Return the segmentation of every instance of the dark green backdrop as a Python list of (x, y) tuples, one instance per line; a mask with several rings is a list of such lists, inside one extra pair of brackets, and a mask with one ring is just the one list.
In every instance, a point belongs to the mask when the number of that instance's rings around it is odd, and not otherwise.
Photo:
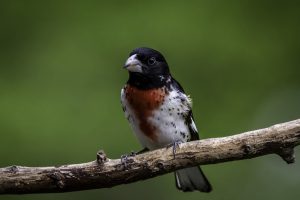
[[(0, 4), (0, 167), (11, 165), (43, 166), (85, 162), (95, 159), (95, 154), (101, 147), (111, 158), (118, 158), (122, 154), (141, 149), (131, 131), (120, 106), (120, 90), (127, 79), (127, 72), (121, 68), (130, 51), (138, 46), (147, 46), (157, 49), (163, 53), (167, 59), (174, 77), (181, 83), (193, 99), (195, 120), (203, 138), (225, 136), (299, 118), (300, 114), (300, 73), (299, 66), (300, 38), (300, 5), (295, 1), (230, 1), (107, 1), (4, 1)], [(203, 167), (214, 188), (212, 194), (194, 193), (183, 193), (175, 190), (173, 173), (149, 180), (107, 189), (60, 194), (47, 194), (16, 196), (0, 196), (0, 199), (58, 199), (144, 199), (207, 199), (212, 200), (219, 199), (297, 199), (300, 195), (300, 164), (287, 165), (275, 154), (255, 159), (207, 166)], [(296, 156), (300, 157), (299, 147), (296, 151)]]

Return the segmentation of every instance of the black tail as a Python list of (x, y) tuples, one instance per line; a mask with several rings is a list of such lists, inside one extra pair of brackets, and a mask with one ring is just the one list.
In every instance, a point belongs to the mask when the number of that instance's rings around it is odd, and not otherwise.
[(176, 185), (178, 189), (183, 191), (186, 192), (191, 191), (198, 190), (202, 192), (209, 192), (213, 189), (202, 171), (200, 167), (190, 167), (192, 168), (187, 168), (179, 170), (175, 172)]

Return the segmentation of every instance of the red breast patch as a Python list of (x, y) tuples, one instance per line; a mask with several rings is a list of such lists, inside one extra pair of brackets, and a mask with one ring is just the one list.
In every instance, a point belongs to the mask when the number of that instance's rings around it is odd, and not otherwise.
[(142, 132), (148, 137), (154, 141), (156, 140), (157, 136), (155, 132), (156, 132), (156, 127), (155, 127), (149, 123), (148, 118), (148, 117), (152, 115), (153, 111), (159, 108), (159, 107), (163, 102), (165, 97), (168, 93), (165, 87), (145, 90), (139, 89), (135, 87), (128, 85), (125, 88), (125, 92), (126, 98), (134, 112), (135, 112), (136, 117), (138, 117), (140, 123), (139, 126)]

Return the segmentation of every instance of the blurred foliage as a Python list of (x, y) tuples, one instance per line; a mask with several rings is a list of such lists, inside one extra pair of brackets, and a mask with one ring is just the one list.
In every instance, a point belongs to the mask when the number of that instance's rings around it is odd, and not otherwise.
[[(39, 1), (3, 0), (0, 4), (0, 43), (0, 166), (16, 165), (41, 166), (83, 162), (93, 160), (97, 150), (104, 149), (109, 156), (115, 158), (132, 150), (139, 150), (140, 146), (131, 131), (120, 106), (120, 90), (128, 78), (127, 72), (121, 68), (130, 51), (138, 46), (146, 46), (154, 48), (162, 52), (168, 60), (173, 75), (193, 98), (195, 120), (203, 138), (224, 136), (299, 118), (300, 114), (300, 80), (299, 76), (300, 28), (299, 24), (300, 16), (298, 1), (110, 1)], [(115, 198), (130, 199), (134, 198), (153, 199), (157, 198), (180, 199), (293, 199), (300, 195), (299, 185), (300, 181), (300, 164), (287, 165), (278, 157), (272, 155), (255, 159), (207, 166), (203, 167), (215, 190), (210, 194), (196, 193), (183, 193), (176, 190), (172, 174), (137, 183), (112, 188), (61, 194), (45, 194), (18, 196), (0, 196), (0, 199), (100, 199)], [(300, 155), (299, 147), (295, 152)]]

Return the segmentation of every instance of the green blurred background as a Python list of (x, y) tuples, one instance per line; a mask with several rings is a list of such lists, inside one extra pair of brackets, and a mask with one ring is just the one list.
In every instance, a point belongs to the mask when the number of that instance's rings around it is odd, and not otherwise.
[[(91, 1), (4, 1), (0, 3), (1, 28), (0, 40), (0, 168), (10, 165), (43, 166), (85, 162), (95, 159), (96, 150), (104, 149), (110, 158), (118, 158), (122, 154), (141, 149), (131, 131), (120, 106), (120, 90), (127, 79), (127, 73), (122, 67), (130, 51), (136, 47), (147, 46), (161, 51), (167, 59), (174, 77), (181, 83), (193, 99), (195, 120), (203, 138), (225, 136), (299, 118), (300, 114), (300, 81), (299, 56), (300, 48), (299, 1), (185, 1)], [(43, 194), (19, 196), (0, 196), (0, 199), (75, 199), (106, 199), (110, 198), (133, 199), (219, 199), (297, 199), (300, 195), (300, 164), (287, 165), (278, 156), (272, 155), (250, 160), (202, 166), (215, 190), (209, 194), (197, 193), (183, 193), (175, 190), (173, 173), (145, 181), (112, 188), (61, 194)], [(300, 158), (300, 152), (298, 147), (295, 154)]]

